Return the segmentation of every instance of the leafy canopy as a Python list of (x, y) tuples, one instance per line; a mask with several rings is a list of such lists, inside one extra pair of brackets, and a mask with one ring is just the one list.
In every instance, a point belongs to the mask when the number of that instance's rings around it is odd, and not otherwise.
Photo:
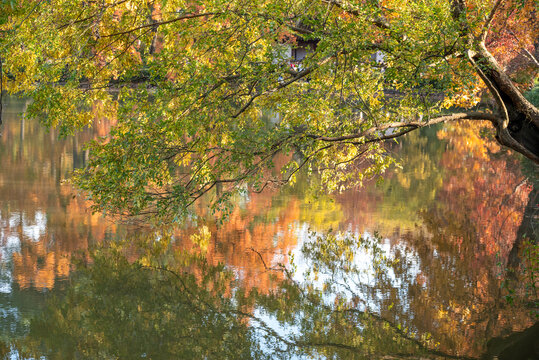
[[(462, 35), (462, 17), (455, 16), (455, 6), (464, 2), (443, 0), (370, 0), (364, 1), (302, 0), (181, 1), (117, 0), (89, 1), (62, 0), (46, 1), (3, 2), (0, 23), (0, 56), (2, 60), (4, 85), (10, 92), (23, 92), (34, 99), (28, 113), (67, 134), (107, 117), (117, 122), (109, 136), (90, 143), (90, 165), (77, 173), (74, 181), (95, 203), (96, 209), (110, 213), (135, 215), (152, 214), (174, 221), (185, 217), (188, 205), (212, 189), (217, 189), (214, 205), (220, 208), (233, 194), (251, 184), (257, 191), (270, 184), (293, 181), (295, 172), (304, 166), (310, 171), (318, 170), (328, 191), (360, 183), (365, 178), (384, 171), (393, 162), (380, 143), (430, 123), (452, 105), (473, 106), (480, 80), (464, 55), (469, 44)], [(493, 1), (471, 0), (465, 3), (468, 31), (479, 34), (487, 22)], [(300, 64), (291, 64), (291, 50), (305, 44), (312, 49)], [(276, 153), (288, 154), (288, 164), (271, 173)], [(530, 0), (511, 3), (513, 14), (523, 10)], [(383, 63), (373, 61), (374, 52), (383, 53)]]

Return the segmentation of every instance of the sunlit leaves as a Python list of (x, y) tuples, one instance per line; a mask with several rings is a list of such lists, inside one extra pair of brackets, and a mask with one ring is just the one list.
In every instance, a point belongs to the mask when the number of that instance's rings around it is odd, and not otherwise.
[[(66, 133), (90, 124), (103, 115), (117, 119), (117, 126), (107, 139), (90, 144), (91, 163), (73, 179), (96, 204), (96, 210), (125, 215), (153, 214), (168, 222), (184, 219), (190, 205), (204, 194), (215, 190), (215, 209), (225, 208), (231, 195), (250, 185), (259, 190), (269, 183), (281, 184), (294, 180), (295, 172), (305, 166), (320, 173), (327, 191), (342, 191), (386, 170), (392, 162), (380, 144), (380, 138), (391, 137), (393, 129), (375, 130), (390, 122), (432, 118), (442, 107), (474, 105), (481, 82), (463, 56), (468, 46), (461, 37), (462, 23), (452, 18), (451, 1), (324, 2), (317, 0), (299, 1), (149, 1), (144, 0), (89, 2), (82, 6), (74, 0), (61, 0), (52, 5), (43, 2), (17, 7), (4, 17), (0, 35), (0, 52), (4, 65), (4, 77), (9, 78), (8, 89), (13, 92), (24, 91), (35, 99), (29, 114)], [(480, 31), (491, 4), (469, 0), (467, 17), (473, 32)], [(266, 177), (264, 169), (273, 167), (273, 157), (279, 153), (295, 155), (279, 176)], [(291, 55), (302, 46), (309, 50), (301, 63), (292, 62)], [(375, 53), (384, 59), (374, 62)], [(446, 95), (442, 104), (440, 94)]]

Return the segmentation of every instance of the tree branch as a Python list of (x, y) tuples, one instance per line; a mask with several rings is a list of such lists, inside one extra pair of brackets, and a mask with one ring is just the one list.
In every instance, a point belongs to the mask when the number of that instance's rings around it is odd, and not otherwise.
[[(497, 116), (493, 114), (478, 112), (468, 112), (466, 113), (455, 113), (450, 115), (442, 116), (423, 122), (419, 121), (405, 122), (393, 122), (370, 128), (364, 131), (352, 134), (340, 136), (332, 137), (310, 134), (306, 134), (306, 137), (321, 141), (332, 142), (337, 142), (362, 138), (391, 129), (412, 127), (401, 135), (412, 130), (448, 121), (465, 120), (481, 120), (490, 121), (495, 124), (498, 124), (502, 120)], [(385, 134), (380, 137), (374, 138), (382, 140), (398, 137), (394, 133), (386, 136)]]
[[(358, 10), (351, 7), (351, 5), (350, 5), (338, 0), (323, 0), (328, 2), (329, 4), (334, 5), (343, 11), (349, 14), (356, 16), (360, 16), (361, 14)], [(377, 17), (372, 19), (367, 19), (370, 21), (376, 26), (381, 29), (385, 30), (390, 29), (390, 25), (387, 21), (387, 20), (382, 17)]]
[(497, 126), (497, 139), (501, 144), (510, 148), (522, 154), (532, 160), (539, 165), (539, 156), (538, 156), (529, 150), (513, 138), (506, 127), (501, 126)]
[(214, 12), (210, 12), (208, 13), (204, 13), (188, 14), (175, 18), (163, 21), (150, 23), (146, 24), (127, 30), (107, 35), (102, 36), (103, 38), (116, 36), (131, 33), (138, 30), (150, 27), (155, 27), (175, 22), (187, 19), (199, 18), (200, 17), (218, 15), (222, 13)]
[(480, 35), (480, 41), (484, 42), (485, 41), (492, 22), (498, 9), (503, 1), (504, 0), (497, 0), (490, 12), (487, 18), (484, 26)]
[[(84, 18), (80, 19), (79, 18), (80, 15), (74, 20), (70, 22), (62, 24), (57, 27), (57, 30), (61, 30), (65, 28), (73, 25), (79, 23), (89, 20), (97, 16), (98, 15), (96, 12), (95, 14), (88, 16)], [(122, 4), (129, 1), (130, 0), (121, 0), (117, 2), (104, 7), (100, 9), (102, 13), (103, 12), (109, 9)]]

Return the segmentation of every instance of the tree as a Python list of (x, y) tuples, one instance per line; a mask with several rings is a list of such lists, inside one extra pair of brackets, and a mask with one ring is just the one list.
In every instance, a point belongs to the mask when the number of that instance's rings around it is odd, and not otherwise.
[[(77, 174), (74, 181), (96, 203), (96, 209), (111, 213), (136, 215), (153, 214), (173, 220), (182, 219), (189, 205), (211, 190), (216, 189), (215, 207), (222, 208), (232, 194), (250, 184), (257, 190), (291, 181), (301, 168), (320, 172), (327, 190), (338, 190), (361, 182), (364, 178), (384, 171), (392, 162), (381, 143), (419, 128), (451, 120), (487, 120), (493, 124), (498, 142), (539, 163), (539, 110), (527, 100), (492, 55), (492, 49), (502, 53), (510, 30), (535, 62), (530, 46), (539, 32), (536, 19), (537, 3), (532, 0), (411, 0), (406, 2), (391, 0), (343, 1), (338, 0), (160, 1), (138, 0), (86, 1), (58, 0), (51, 3), (38, 0), (14, 5), (0, 20), (0, 56), (3, 60), (3, 81), (11, 92), (23, 92), (33, 98), (29, 113), (67, 134), (104, 116), (118, 120), (108, 138), (90, 143), (91, 157), (89, 165)], [(463, 111), (475, 104), (483, 87), (495, 102), (494, 111)], [(267, 173), (277, 153), (295, 154), (277, 173)], [(290, 61), (290, 49), (310, 49), (299, 65)], [(372, 61), (374, 53), (383, 54), (383, 62)], [(525, 79), (529, 81), (537, 70), (527, 69)]]

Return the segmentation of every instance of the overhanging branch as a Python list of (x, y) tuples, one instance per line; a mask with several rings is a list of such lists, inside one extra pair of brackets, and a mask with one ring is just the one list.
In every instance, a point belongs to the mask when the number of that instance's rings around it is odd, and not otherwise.
[(110, 37), (127, 34), (134, 32), (138, 30), (150, 27), (155, 27), (176, 22), (182, 20), (198, 18), (208, 16), (213, 16), (221, 14), (216, 12), (209, 12), (207, 13), (198, 13), (188, 14), (168, 20), (150, 23), (146, 24), (127, 30), (107, 35), (101, 36), (104, 38)]
[[(395, 122), (383, 124), (379, 126), (370, 128), (364, 131), (346, 135), (333, 137), (311, 134), (306, 134), (305, 136), (312, 139), (328, 142), (339, 142), (349, 140), (353, 140), (362, 138), (366, 138), (372, 135), (383, 132), (390, 129), (409, 128), (405, 132), (400, 135), (416, 129), (444, 122), (460, 120), (479, 120), (490, 121), (495, 125), (502, 121), (498, 116), (489, 113), (475, 112), (466, 112), (464, 113), (456, 113), (438, 117), (425, 121)], [(376, 139), (383, 140), (398, 137), (394, 134), (387, 135), (383, 134)]]

